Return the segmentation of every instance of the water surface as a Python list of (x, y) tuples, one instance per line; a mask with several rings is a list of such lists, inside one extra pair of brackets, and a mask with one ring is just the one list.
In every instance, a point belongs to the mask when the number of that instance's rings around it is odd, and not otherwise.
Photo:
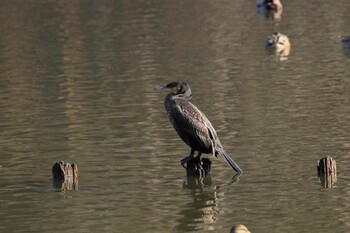
[[(348, 195), (350, 148), (349, 138), (350, 106), (350, 59), (342, 49), (341, 39), (349, 33), (349, 1), (340, 0), (329, 5), (329, 1), (284, 1), (284, 9), (280, 20), (267, 19), (257, 13), (254, 1), (3, 1), (0, 7), (0, 28), (2, 36), (0, 40), (0, 104), (2, 111), (0, 118), (0, 173), (0, 232), (7, 232), (214, 232), (227, 232), (234, 223), (243, 223), (253, 232), (346, 232), (350, 230)], [(167, 119), (163, 105), (164, 95), (153, 88), (175, 80), (187, 80), (191, 85), (194, 104), (204, 111), (216, 129), (224, 148), (235, 160), (245, 172), (238, 182), (232, 179), (234, 173), (222, 160), (213, 158), (212, 176), (203, 180), (187, 179), (179, 162), (190, 150), (178, 137)], [(53, 189), (51, 177), (51, 165), (60, 160), (77, 163), (79, 168), (79, 190), (63, 192)], [(323, 189), (316, 175), (317, 160), (331, 154), (338, 164), (338, 181), (333, 189)], [(281, 61), (264, 49), (264, 39), (275, 31), (280, 31), (289, 36), (292, 46), (288, 59)]]

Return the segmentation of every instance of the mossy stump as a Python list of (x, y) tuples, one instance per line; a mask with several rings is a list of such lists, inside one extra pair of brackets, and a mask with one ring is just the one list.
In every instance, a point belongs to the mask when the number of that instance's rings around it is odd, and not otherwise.
[(64, 161), (60, 161), (55, 163), (52, 168), (53, 183), (53, 187), (55, 188), (63, 191), (72, 190), (78, 189), (78, 167), (75, 163), (69, 164), (71, 163), (65, 163)]
[(323, 158), (321, 158), (318, 162), (317, 169), (317, 173), (321, 183), (322, 187), (327, 188), (332, 188), (337, 181), (337, 175), (336, 162), (331, 156), (327, 156)]
[(207, 176), (211, 174), (211, 160), (207, 158), (203, 158), (200, 160), (194, 158), (186, 162), (186, 166), (185, 167), (187, 176), (203, 177)]

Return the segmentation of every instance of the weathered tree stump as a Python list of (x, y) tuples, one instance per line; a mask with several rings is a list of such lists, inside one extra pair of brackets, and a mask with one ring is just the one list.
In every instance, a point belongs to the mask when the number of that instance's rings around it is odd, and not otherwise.
[(53, 187), (60, 190), (65, 191), (70, 190), (74, 190), (78, 189), (78, 168), (76, 164), (65, 163), (64, 161), (60, 161), (55, 163), (52, 168), (53, 182)]
[(318, 161), (317, 170), (318, 176), (320, 180), (322, 187), (327, 188), (332, 188), (337, 181), (336, 166), (336, 162), (331, 156), (327, 156), (323, 158), (322, 158)]
[(204, 176), (210, 175), (211, 171), (211, 160), (207, 158), (202, 158), (201, 160), (194, 158), (186, 162), (186, 172), (187, 176), (206, 177)]

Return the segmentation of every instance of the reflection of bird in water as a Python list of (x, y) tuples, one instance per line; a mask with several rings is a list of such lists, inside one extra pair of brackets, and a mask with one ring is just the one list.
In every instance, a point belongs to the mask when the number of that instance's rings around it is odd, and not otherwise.
[(278, 32), (276, 32), (271, 35), (267, 37), (266, 42), (266, 48), (270, 50), (274, 51), (275, 55), (277, 56), (286, 58), (289, 55), (291, 46), (289, 39), (287, 36)]
[(243, 172), (240, 168), (224, 150), (220, 142), (215, 130), (210, 122), (204, 114), (194, 105), (190, 102), (192, 95), (190, 87), (187, 82), (182, 81), (172, 82), (161, 88), (170, 92), (165, 98), (165, 106), (167, 113), (169, 119), (179, 136), (191, 149), (190, 155), (181, 161), (183, 167), (185, 163), (194, 158), (195, 151), (198, 151), (197, 162), (199, 160), (202, 153), (213, 154), (216, 158), (217, 155), (221, 156), (226, 163), (238, 173), (242, 174)]
[(231, 228), (231, 229), (230, 233), (250, 233), (250, 232), (247, 228), (247, 227), (241, 224), (237, 224), (235, 225)]

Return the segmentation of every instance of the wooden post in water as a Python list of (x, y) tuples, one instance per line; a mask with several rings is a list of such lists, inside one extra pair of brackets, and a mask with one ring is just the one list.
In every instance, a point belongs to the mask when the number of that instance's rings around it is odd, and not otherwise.
[(322, 187), (326, 188), (330, 188), (334, 187), (335, 182), (337, 182), (337, 176), (336, 171), (337, 173), (336, 166), (336, 162), (331, 156), (327, 156), (323, 158), (322, 158), (318, 161), (317, 170), (318, 176), (321, 182)]
[(55, 163), (52, 168), (53, 183), (53, 187), (57, 189), (59, 189), (63, 191), (72, 190), (78, 189), (78, 168), (76, 164), (65, 163), (64, 161), (60, 161)]
[(211, 160), (207, 158), (203, 158), (200, 160), (196, 160), (198, 159), (194, 158), (186, 162), (186, 172), (187, 176), (191, 176), (204, 177), (211, 174)]

